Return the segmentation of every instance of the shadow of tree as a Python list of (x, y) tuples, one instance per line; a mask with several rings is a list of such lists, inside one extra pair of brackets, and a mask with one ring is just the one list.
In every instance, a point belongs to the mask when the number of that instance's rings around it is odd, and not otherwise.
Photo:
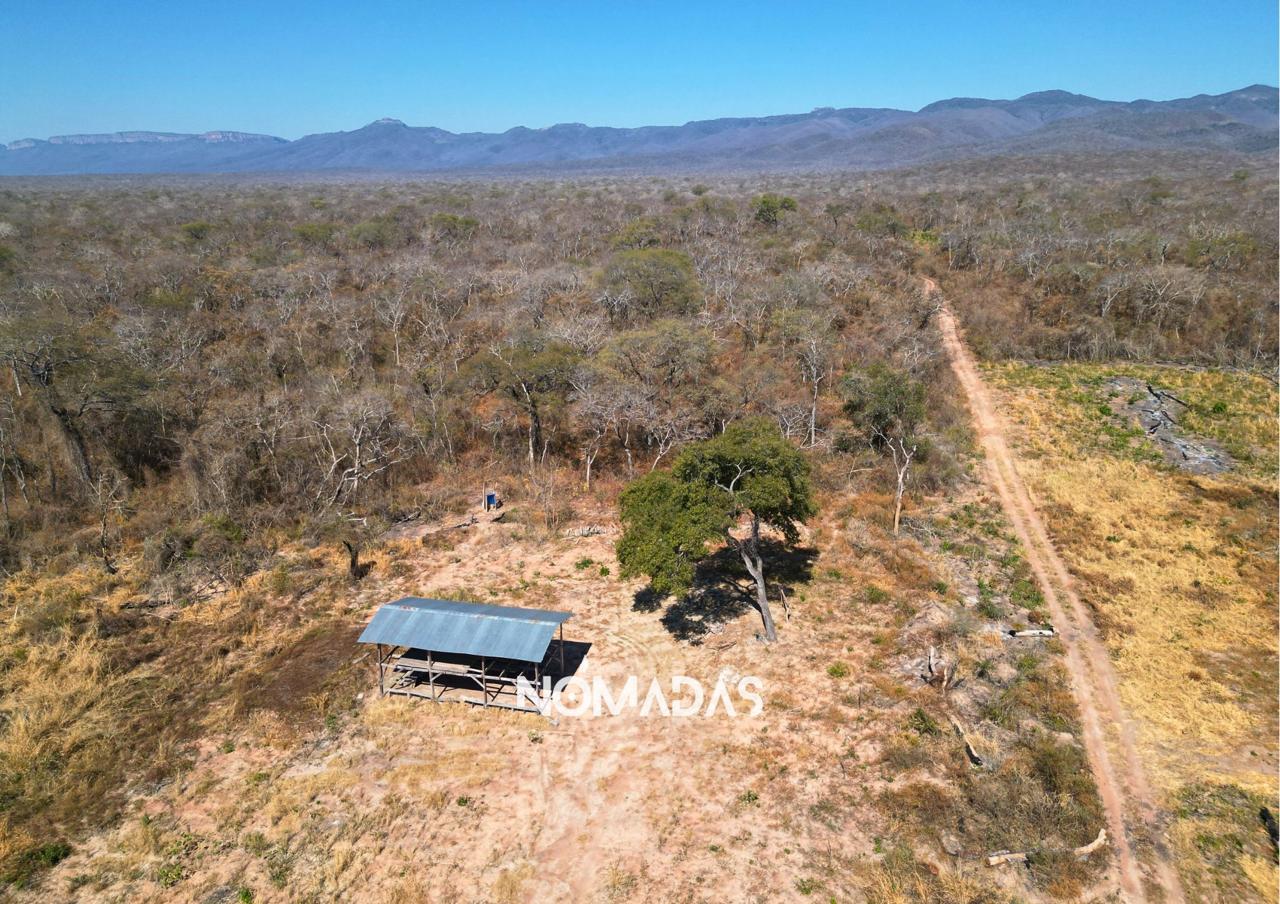
[(645, 586), (635, 592), (632, 609), (638, 612), (653, 612), (659, 610), (666, 595), (660, 593), (649, 586)]
[[(699, 563), (690, 592), (670, 605), (661, 617), (662, 625), (677, 639), (698, 643), (716, 626), (755, 611), (755, 586), (736, 549), (726, 547)], [(795, 584), (806, 583), (811, 579), (813, 562), (818, 550), (807, 547), (789, 548), (776, 541), (766, 540), (761, 543), (771, 604), (778, 600), (777, 589), (780, 585), (789, 595)], [(637, 592), (633, 609), (637, 611), (657, 611), (663, 599), (649, 588)]]

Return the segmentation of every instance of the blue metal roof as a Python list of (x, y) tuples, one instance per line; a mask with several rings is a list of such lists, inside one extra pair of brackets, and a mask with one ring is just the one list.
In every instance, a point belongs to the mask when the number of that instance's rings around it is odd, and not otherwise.
[(572, 613), (453, 601), (408, 597), (381, 605), (359, 638), (359, 642), (402, 646), (444, 653), (463, 654), (535, 662), (541, 661), (556, 630)]

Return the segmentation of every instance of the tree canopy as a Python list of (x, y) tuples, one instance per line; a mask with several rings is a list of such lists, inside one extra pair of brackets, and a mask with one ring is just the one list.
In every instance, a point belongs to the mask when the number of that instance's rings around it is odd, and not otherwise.
[(777, 226), (780, 221), (782, 213), (797, 210), (797, 204), (793, 197), (781, 196), (774, 193), (765, 193), (754, 199), (752, 206), (754, 219), (761, 224), (771, 228)]
[(842, 387), (845, 398), (844, 411), (867, 441), (873, 445), (879, 445), (891, 433), (905, 438), (911, 436), (924, 419), (926, 412), (925, 386), (909, 374), (881, 364), (873, 364), (867, 367), (850, 371), (843, 380)]
[(645, 247), (616, 252), (605, 271), (604, 280), (610, 314), (622, 320), (639, 313), (650, 316), (688, 313), (699, 300), (700, 292), (691, 258), (684, 252), (669, 249)]
[[(624, 577), (648, 576), (654, 591), (665, 594), (685, 593), (692, 585), (697, 564), (712, 552), (712, 541), (725, 541), (736, 547), (756, 584), (756, 599), (769, 641), (777, 637), (769, 609), (760, 544), (761, 524), (777, 530), (788, 544), (798, 542), (798, 524), (815, 514), (807, 460), (768, 419), (750, 418), (730, 424), (721, 435), (689, 445), (677, 458), (670, 474), (652, 473), (632, 483), (620, 497), (620, 511), (625, 530), (616, 548)], [(744, 537), (734, 533), (745, 521), (748, 529)]]

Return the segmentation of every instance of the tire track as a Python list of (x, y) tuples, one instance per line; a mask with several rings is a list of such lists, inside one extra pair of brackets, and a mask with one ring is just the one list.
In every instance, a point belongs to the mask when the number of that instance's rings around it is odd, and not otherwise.
[[(956, 377), (964, 389), (984, 453), (988, 478), (1026, 551), (1027, 560), (1041, 588), (1066, 651), (1066, 663), (1082, 722), (1083, 742), (1106, 814), (1108, 833), (1116, 850), (1119, 885), (1125, 899), (1134, 903), (1149, 900), (1143, 884), (1144, 868), (1136, 856), (1129, 825), (1146, 830), (1154, 826), (1160, 813), (1136, 748), (1133, 725), (1120, 701), (1114, 667), (1087, 609), (1073, 587), (1071, 576), (1055, 548), (1017, 469), (1002, 426), (974, 361), (960, 337), (955, 319), (944, 299), (937, 309), (943, 344)], [(1153, 838), (1148, 877), (1162, 893), (1159, 899), (1174, 904), (1185, 902), (1178, 876), (1166, 850)], [(928, 296), (938, 292), (936, 283), (927, 277), (923, 280)]]

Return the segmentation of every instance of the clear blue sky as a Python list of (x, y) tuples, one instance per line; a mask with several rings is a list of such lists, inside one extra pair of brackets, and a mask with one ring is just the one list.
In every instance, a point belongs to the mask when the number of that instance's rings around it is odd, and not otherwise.
[(1036, 90), (1059, 88), (1111, 99), (1164, 99), (1277, 81), (1277, 10), (1275, 0), (1165, 0), (1159, 3), (1084, 0), (908, 3), (710, 2), (433, 2), (270, 2), (5, 0), (0, 18), (0, 141), (57, 134), (138, 129), (197, 131), (219, 128), (274, 133), (291, 139), (310, 132), (356, 128), (382, 115), (453, 130), (500, 131), (517, 124), (535, 127), (570, 121), (619, 126), (678, 123), (699, 118), (806, 111), (816, 106), (888, 106), (912, 109), (949, 96), (1011, 97)]

